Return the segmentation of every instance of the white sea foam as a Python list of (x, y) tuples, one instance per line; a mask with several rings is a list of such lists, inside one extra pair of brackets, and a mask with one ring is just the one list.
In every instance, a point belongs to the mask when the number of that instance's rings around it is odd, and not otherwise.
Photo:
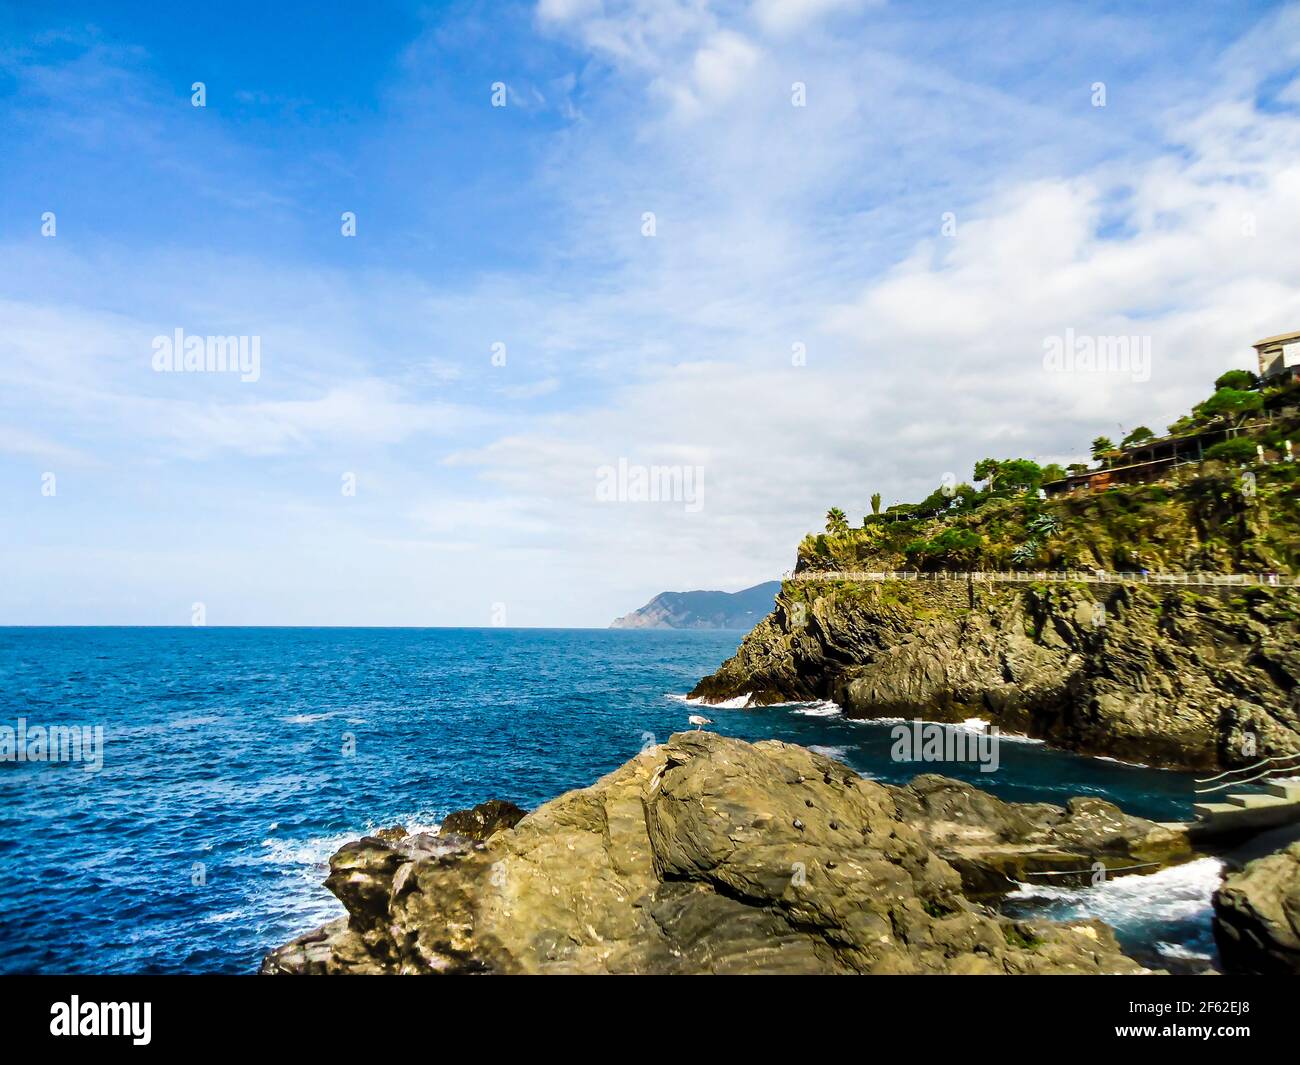
[(336, 712), (331, 711), (322, 713), (310, 714), (300, 714), (287, 717), (281, 719), (284, 723), (299, 724), (308, 724), (323, 720), (326, 720), (334, 716)]
[(782, 704), (797, 707), (792, 711), (800, 716), (821, 717), (831, 717), (842, 716), (842, 708), (835, 702), (828, 700), (819, 700), (808, 703), (794, 704)]
[[(378, 822), (370, 822), (354, 830), (306, 838), (268, 837), (261, 842), (259, 850), (254, 853), (235, 856), (230, 863), (236, 865), (276, 865), (296, 870), (314, 882), (319, 879), (316, 874), (327, 865), (331, 855), (346, 843), (395, 824), (404, 825), (411, 836), (422, 832), (437, 833), (440, 823), (422, 811), (407, 817), (397, 817)], [(272, 824), (269, 830), (274, 831), (280, 826)]]
[(230, 921), (243, 919), (246, 915), (246, 911), (242, 909), (238, 909), (221, 913), (207, 915), (201, 919), (203, 923), (226, 923)]
[(841, 760), (850, 752), (849, 746), (811, 745), (807, 748), (813, 752), (829, 758)]
[(1211, 898), (1221, 879), (1222, 861), (1212, 857), (1205, 857), (1147, 875), (1123, 875), (1114, 877), (1097, 886), (1071, 888), (1039, 883), (1024, 883), (1007, 897), (1013, 899), (1042, 900), (1051, 904), (1054, 918), (1096, 917), (1117, 928), (1155, 922), (1203, 921), (1208, 925), (1212, 913)]
[(685, 694), (666, 693), (665, 697), (674, 701), (679, 701), (691, 706), (711, 707), (722, 709), (743, 709), (749, 707), (751, 695), (750, 693), (727, 700), (717, 701), (708, 701), (698, 697), (691, 697)]
[(1129, 767), (1138, 768), (1154, 772), (1177, 772), (1180, 770), (1164, 767), (1148, 765), (1144, 763), (1124, 760), (1109, 756), (1080, 754), (1079, 756), (1091, 758), (1097, 761), (1109, 762)]
[[(972, 717), (950, 727), (982, 735), (987, 734), (991, 726), (989, 721), (976, 717)], [(998, 737), (1000, 741), (1023, 743), (1035, 745), (1042, 745), (1046, 741), (1015, 733), (1011, 733), (999, 730)]]
[(1212, 961), (1212, 954), (1195, 950), (1183, 944), (1171, 943), (1161, 941), (1156, 943), (1156, 949), (1162, 955), (1172, 959), (1196, 961)]

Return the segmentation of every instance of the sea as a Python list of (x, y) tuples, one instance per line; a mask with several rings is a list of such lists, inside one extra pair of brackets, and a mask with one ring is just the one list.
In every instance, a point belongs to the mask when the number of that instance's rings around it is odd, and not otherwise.
[[(0, 731), (74, 725), (102, 737), (101, 762), (0, 761), (0, 973), (253, 973), (266, 951), (344, 912), (322, 883), (330, 854), (349, 839), (381, 827), (433, 828), (450, 811), (496, 797), (530, 808), (597, 779), (651, 744), (687, 728), (690, 713), (707, 713), (716, 732), (749, 740), (772, 738), (808, 746), (873, 778), (897, 784), (932, 770), (968, 780), (1007, 800), (1061, 802), (1074, 795), (1103, 796), (1132, 813), (1164, 821), (1191, 818), (1191, 775), (1078, 756), (1029, 740), (1003, 738), (997, 772), (982, 773), (976, 764), (892, 761), (892, 723), (848, 721), (832, 703), (696, 707), (685, 701), (691, 686), (733, 652), (744, 633), (713, 631), (337, 628), (0, 628)], [(1056, 917), (1097, 916), (1112, 924), (1129, 952), (1168, 969), (1197, 971), (1216, 964), (1208, 900), (1221, 875), (1218, 859), (1204, 858), (1180, 867), (1079, 890), (1027, 883), (1005, 903), (1010, 911)]]

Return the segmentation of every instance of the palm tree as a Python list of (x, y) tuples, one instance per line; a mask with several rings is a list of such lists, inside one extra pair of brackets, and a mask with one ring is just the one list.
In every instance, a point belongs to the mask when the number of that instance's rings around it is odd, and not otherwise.
[(838, 507), (833, 507), (826, 513), (826, 531), (833, 535), (838, 535), (847, 531), (848, 527), (847, 518), (844, 512)]
[(1114, 445), (1108, 437), (1104, 436), (1100, 436), (1091, 443), (1091, 454), (1093, 458), (1099, 461), (1104, 461), (1108, 453), (1115, 450)]
[(878, 491), (871, 495), (870, 500), (871, 509), (873, 515), (877, 515), (880, 513), (881, 495)]

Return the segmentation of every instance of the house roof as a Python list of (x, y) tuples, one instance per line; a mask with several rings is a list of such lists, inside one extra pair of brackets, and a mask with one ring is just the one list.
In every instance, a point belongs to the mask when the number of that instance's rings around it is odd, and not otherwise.
[(1251, 347), (1258, 349), (1268, 346), (1300, 339), (1300, 331), (1286, 333), (1271, 337), (1255, 342)]

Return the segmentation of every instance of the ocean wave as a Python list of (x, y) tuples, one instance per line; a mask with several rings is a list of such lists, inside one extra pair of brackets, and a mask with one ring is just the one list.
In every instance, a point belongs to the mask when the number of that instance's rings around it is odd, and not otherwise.
[(847, 746), (810, 745), (808, 750), (828, 758), (842, 761), (851, 749)]
[(828, 700), (819, 700), (808, 703), (792, 704), (780, 704), (797, 707), (792, 712), (802, 716), (819, 717), (831, 717), (842, 716), (842, 708), (835, 702)]
[(1160, 941), (1155, 944), (1157, 952), (1172, 959), (1192, 961), (1212, 961), (1214, 956), (1209, 953), (1195, 950), (1183, 944)]
[(1224, 862), (1214, 857), (1204, 857), (1146, 875), (1116, 876), (1096, 886), (1072, 888), (1035, 883), (1023, 883), (1006, 898), (1017, 900), (1036, 900), (1049, 904), (1054, 919), (1069, 919), (1077, 917), (1097, 917), (1119, 930), (1157, 922), (1181, 923), (1190, 921), (1203, 922), (1207, 930), (1212, 913), (1211, 897), (1220, 882)]
[(671, 700), (681, 702), (691, 706), (708, 707), (719, 709), (744, 709), (750, 706), (751, 693), (729, 699), (714, 702), (697, 697), (691, 697), (686, 694), (665, 693), (665, 697)]
[[(987, 734), (991, 726), (989, 721), (976, 717), (971, 717), (958, 724), (952, 724), (952, 728), (982, 735)], [(999, 729), (998, 739), (1002, 741), (1039, 745), (1045, 744), (1044, 740), (1031, 737), (1017, 733), (1006, 732)]]

